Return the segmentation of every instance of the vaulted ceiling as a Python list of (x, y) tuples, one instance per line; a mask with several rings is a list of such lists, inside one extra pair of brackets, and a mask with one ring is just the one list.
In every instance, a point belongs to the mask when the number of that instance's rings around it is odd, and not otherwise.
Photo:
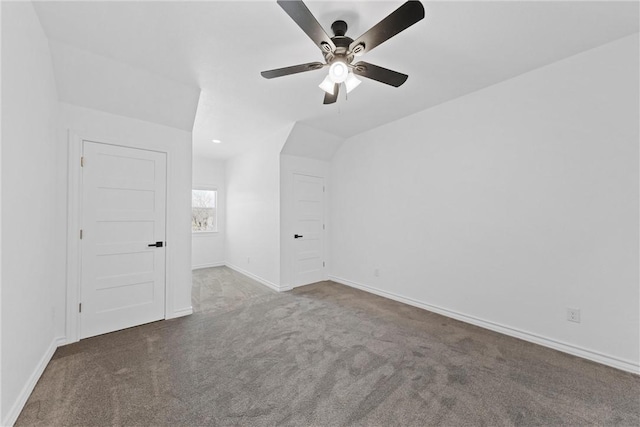
[[(59, 96), (64, 101), (181, 128), (193, 127), (195, 154), (224, 159), (255, 147), (267, 135), (295, 122), (345, 138), (639, 31), (637, 2), (459, 1), (425, 2), (426, 18), (366, 55), (363, 60), (408, 74), (410, 79), (398, 89), (367, 79), (345, 99), (344, 93), (334, 105), (322, 105), (323, 93), (318, 87), (327, 71), (313, 71), (271, 80), (262, 79), (259, 71), (323, 59), (320, 51), (274, 1), (139, 2), (38, 2), (35, 8), (51, 44)], [(355, 38), (404, 3), (400, 1), (308, 1), (307, 6), (328, 31), (333, 20), (342, 19), (350, 25), (347, 34)], [(222, 139), (222, 144), (211, 144), (211, 139)]]

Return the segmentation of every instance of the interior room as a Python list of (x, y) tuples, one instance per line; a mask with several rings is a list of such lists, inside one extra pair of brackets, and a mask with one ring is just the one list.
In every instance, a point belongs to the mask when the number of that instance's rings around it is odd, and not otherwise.
[(0, 423), (4, 425), (365, 425), (640, 425), (640, 150), (640, 5), (638, 1), (1, 1), (0, 296)]

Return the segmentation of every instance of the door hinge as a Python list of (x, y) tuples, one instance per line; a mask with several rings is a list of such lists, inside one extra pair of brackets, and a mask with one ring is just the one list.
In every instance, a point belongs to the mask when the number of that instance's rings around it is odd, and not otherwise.
[(325, 191), (325, 186), (323, 186), (323, 194)]
[(82, 311), (82, 303), (79, 303), (79, 313), (83, 312)]
[(80, 229), (80, 234), (79, 232), (80, 238), (81, 239), (83, 239), (83, 231), (84, 230)]
[(84, 167), (84, 158), (85, 157), (81, 156), (81, 162), (80, 160), (81, 167)]
[(325, 224), (323, 224), (323, 230), (325, 230)]
[(323, 260), (323, 267), (325, 267), (325, 262)]

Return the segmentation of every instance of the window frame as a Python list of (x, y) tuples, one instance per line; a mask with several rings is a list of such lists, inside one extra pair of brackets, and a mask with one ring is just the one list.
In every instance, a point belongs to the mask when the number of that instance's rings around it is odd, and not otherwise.
[(192, 228), (191, 232), (193, 236), (201, 235), (214, 234), (219, 233), (219, 226), (218, 203), (218, 199), (219, 191), (217, 187), (208, 185), (192, 185), (192, 195), (191, 199), (192, 201), (191, 208), (193, 213), (193, 191), (211, 191), (215, 192), (215, 230), (203, 230), (199, 231)]

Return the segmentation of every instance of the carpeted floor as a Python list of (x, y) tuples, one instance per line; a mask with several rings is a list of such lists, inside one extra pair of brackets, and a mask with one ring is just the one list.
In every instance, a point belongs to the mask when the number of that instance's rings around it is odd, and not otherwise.
[(186, 426), (215, 425), (375, 426), (542, 425), (640, 425), (640, 377), (482, 329), (330, 282), (322, 282), (279, 295), (226, 267), (194, 271), (193, 303), (197, 312), (189, 317), (159, 322), (84, 340), (57, 350), (15, 425), (155, 425)]

